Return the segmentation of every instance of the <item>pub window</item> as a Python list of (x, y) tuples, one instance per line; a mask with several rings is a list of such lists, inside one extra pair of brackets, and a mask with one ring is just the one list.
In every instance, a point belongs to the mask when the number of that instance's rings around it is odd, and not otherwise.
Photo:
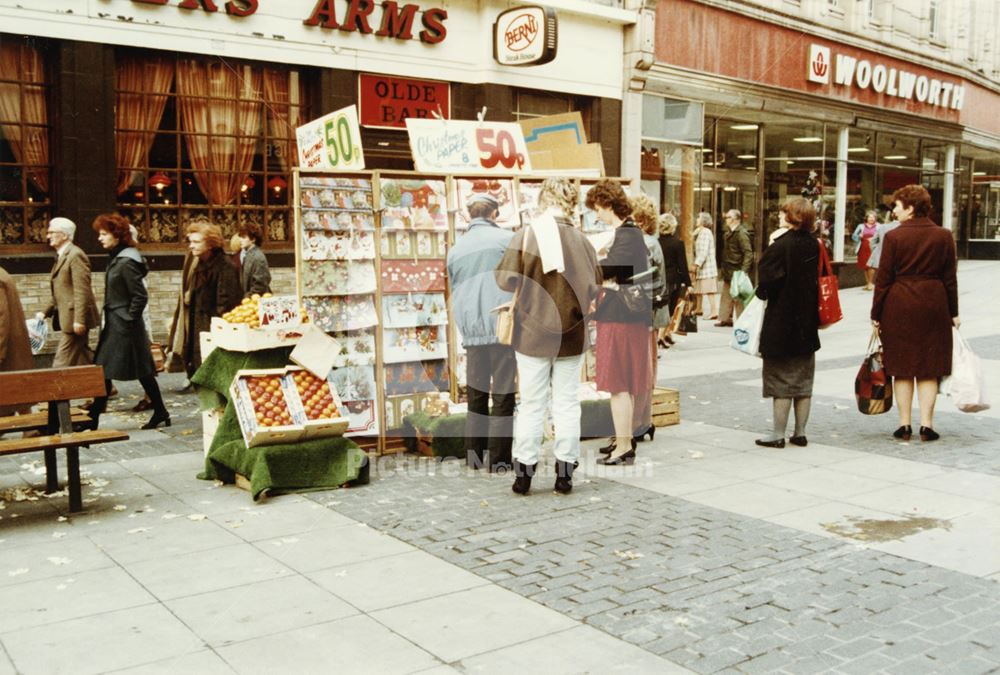
[(518, 120), (570, 112), (575, 109), (573, 97), (555, 93), (536, 91), (518, 91), (516, 95), (516, 108), (514, 112), (515, 121)]
[(122, 51), (117, 56), (115, 128), (118, 206), (140, 230), (140, 238), (152, 244), (182, 243), (187, 222), (203, 218), (220, 227), (227, 238), (236, 233), (240, 223), (253, 222), (261, 225), (266, 240), (278, 244), (291, 241), (293, 231), (289, 195), (292, 169), (297, 163), (294, 129), (309, 118), (304, 98), (303, 74), (296, 69), (217, 58), (167, 57), (144, 52)]
[(44, 244), (48, 220), (51, 214), (50, 127), (48, 109), (50, 83), (43, 52), (37, 43), (3, 35), (0, 39), (0, 245), (6, 247)]

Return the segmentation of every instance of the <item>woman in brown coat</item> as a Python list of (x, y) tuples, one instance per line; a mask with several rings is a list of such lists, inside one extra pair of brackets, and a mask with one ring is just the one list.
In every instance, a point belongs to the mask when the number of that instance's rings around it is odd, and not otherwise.
[(952, 326), (959, 327), (956, 270), (956, 249), (951, 233), (932, 222), (928, 217), (931, 205), (929, 193), (921, 185), (909, 185), (895, 191), (893, 215), (901, 224), (884, 238), (876, 280), (871, 319), (880, 332), (883, 345), (885, 371), (895, 378), (894, 389), (900, 424), (893, 437), (908, 441), (911, 435), (911, 411), (915, 379), (920, 409), (920, 436), (923, 441), (937, 440), (940, 436), (932, 429), (934, 408), (940, 378), (950, 374), (952, 362)]

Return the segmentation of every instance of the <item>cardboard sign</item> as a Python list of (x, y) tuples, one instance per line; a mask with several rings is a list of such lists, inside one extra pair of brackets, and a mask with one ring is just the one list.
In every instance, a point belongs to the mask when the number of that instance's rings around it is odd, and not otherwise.
[(361, 170), (365, 168), (364, 159), (356, 106), (351, 105), (307, 123), (296, 129), (296, 134), (300, 168), (304, 170), (330, 171), (334, 170), (343, 171)]
[(527, 149), (521, 127), (515, 123), (439, 120), (428, 120), (407, 118), (406, 125), (416, 170), (425, 173), (495, 174), (530, 173), (531, 167)]

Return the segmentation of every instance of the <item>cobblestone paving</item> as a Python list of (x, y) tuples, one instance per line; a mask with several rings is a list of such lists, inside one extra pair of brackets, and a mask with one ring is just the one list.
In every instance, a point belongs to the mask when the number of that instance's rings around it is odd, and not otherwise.
[[(898, 423), (895, 410), (880, 416), (866, 416), (857, 412), (853, 398), (853, 377), (845, 383), (845, 398), (815, 395), (807, 431), (809, 439), (828, 445), (996, 475), (1000, 475), (1000, 420), (982, 415), (959, 413), (947, 398), (939, 398), (935, 415), (935, 428), (943, 435), (939, 441), (927, 444), (916, 441), (905, 444), (890, 438)], [(736, 383), (760, 380), (760, 371), (751, 369), (714, 374), (710, 377), (670, 378), (669, 367), (663, 368), (661, 363), (660, 381), (681, 391), (682, 419), (725, 427), (764, 432), (771, 428), (771, 401), (760, 397), (760, 384), (749, 386)], [(970, 340), (973, 350), (984, 359), (1000, 359), (1000, 335)], [(860, 367), (860, 357), (817, 362), (817, 371)]]
[(415, 458), (382, 458), (369, 487), (311, 496), (316, 501), (397, 537), (531, 599), (703, 674), (721, 671), (802, 673), (833, 670), (848, 673), (990, 672), (1000, 668), (1000, 584), (973, 577), (601, 479), (579, 480), (572, 495), (562, 498), (551, 493), (552, 476), (536, 478), (533, 495), (521, 499), (509, 493), (510, 478), (469, 473), (455, 461), (437, 465)]

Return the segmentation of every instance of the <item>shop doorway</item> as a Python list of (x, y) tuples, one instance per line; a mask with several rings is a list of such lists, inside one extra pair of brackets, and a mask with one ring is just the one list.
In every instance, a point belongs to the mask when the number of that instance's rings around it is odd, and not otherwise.
[[(723, 241), (724, 214), (731, 209), (738, 209), (743, 215), (743, 224), (748, 229), (755, 252), (759, 254), (762, 249), (762, 232), (758, 201), (759, 192), (756, 182), (756, 175), (740, 171), (738, 175), (728, 176), (712, 175), (713, 181), (704, 183), (698, 193), (700, 200), (697, 208), (711, 214), (715, 222), (716, 243), (720, 253)], [(712, 172), (719, 175), (724, 172)]]

